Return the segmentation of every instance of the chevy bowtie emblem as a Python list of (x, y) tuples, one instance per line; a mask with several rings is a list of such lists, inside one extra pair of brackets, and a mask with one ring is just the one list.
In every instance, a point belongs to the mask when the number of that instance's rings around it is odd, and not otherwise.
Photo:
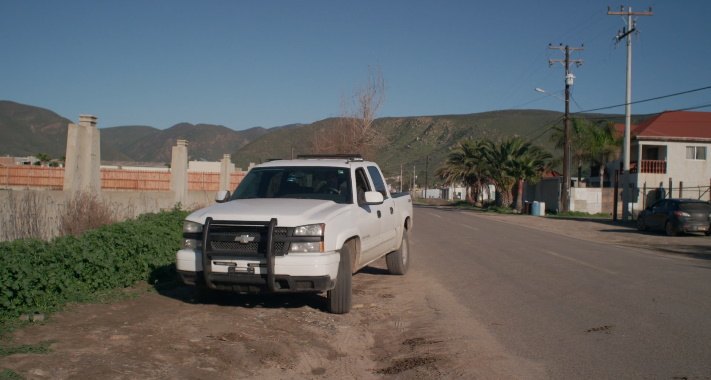
[(236, 237), (235, 237), (234, 241), (244, 244), (250, 243), (251, 242), (255, 240), (255, 237), (247, 235), (241, 235)]

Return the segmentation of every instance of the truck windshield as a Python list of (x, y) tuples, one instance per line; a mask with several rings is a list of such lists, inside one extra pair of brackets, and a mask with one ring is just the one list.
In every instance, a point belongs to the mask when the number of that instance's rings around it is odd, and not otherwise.
[(286, 167), (253, 168), (245, 177), (236, 189), (231, 199), (280, 198), (316, 199), (333, 201), (337, 203), (351, 203), (351, 182), (348, 168), (326, 167)]

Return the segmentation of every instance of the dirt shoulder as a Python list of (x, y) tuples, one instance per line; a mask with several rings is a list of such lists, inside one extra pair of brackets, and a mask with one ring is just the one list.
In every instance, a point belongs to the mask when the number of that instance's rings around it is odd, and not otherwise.
[(111, 304), (74, 305), (42, 322), (13, 333), (13, 344), (35, 345), (50, 341), (50, 352), (45, 354), (17, 354), (0, 358), (0, 370), (9, 369), (27, 379), (107, 378), (114, 379), (232, 379), (237, 378), (304, 379), (332, 378), (355, 379), (384, 378), (498, 378), (543, 377), (542, 369), (519, 358), (508, 356), (484, 326), (478, 325), (454, 299), (423, 272), (414, 267), (405, 277), (388, 275), (383, 260), (354, 275), (354, 309), (344, 316), (325, 313), (325, 299), (317, 295), (287, 296), (243, 296), (227, 294), (198, 301), (191, 287), (179, 287), (160, 293), (145, 285), (131, 289), (137, 296), (131, 299)]

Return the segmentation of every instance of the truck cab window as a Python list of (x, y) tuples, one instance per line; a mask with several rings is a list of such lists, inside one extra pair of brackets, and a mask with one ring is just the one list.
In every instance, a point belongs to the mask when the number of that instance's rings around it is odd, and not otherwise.
[(379, 170), (374, 166), (368, 166), (367, 168), (374, 185), (376, 191), (380, 192), (384, 198), (387, 198), (387, 192), (385, 182), (381, 175)]
[(370, 191), (370, 185), (368, 181), (364, 171), (362, 168), (358, 168), (355, 173), (356, 179), (356, 186), (357, 202), (360, 204), (365, 201), (365, 195), (364, 195), (366, 191)]

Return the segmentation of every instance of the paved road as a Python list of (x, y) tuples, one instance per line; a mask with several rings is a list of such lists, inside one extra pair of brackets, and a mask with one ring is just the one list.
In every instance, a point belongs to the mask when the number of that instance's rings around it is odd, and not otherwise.
[(645, 378), (674, 379), (711, 378), (711, 260), (695, 257), (665, 254), (641, 248), (598, 243), (502, 221), (487, 214), (418, 207), (415, 212), (416, 230), (412, 238), (415, 267), (428, 269), (428, 273), (449, 289), (477, 321), (484, 324), (509, 353), (545, 365), (548, 378)]

